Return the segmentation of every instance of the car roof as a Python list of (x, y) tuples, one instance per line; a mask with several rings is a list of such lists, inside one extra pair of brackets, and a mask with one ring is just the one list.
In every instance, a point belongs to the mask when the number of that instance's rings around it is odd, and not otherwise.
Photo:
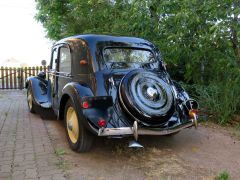
[(87, 42), (88, 43), (96, 43), (105, 41), (120, 42), (137, 43), (141, 43), (150, 44), (148, 45), (153, 44), (148, 41), (144, 39), (135, 37), (121, 36), (104, 35), (92, 34), (85, 34), (81, 35), (77, 35), (68, 37), (61, 40), (55, 43), (57, 44), (61, 43), (68, 42), (75, 39), (81, 39)]

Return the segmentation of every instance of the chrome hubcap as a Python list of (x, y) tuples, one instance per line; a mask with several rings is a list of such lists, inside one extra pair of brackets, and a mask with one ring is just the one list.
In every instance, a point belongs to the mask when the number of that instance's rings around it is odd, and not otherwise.
[(151, 98), (156, 99), (157, 95), (158, 97), (158, 92), (155, 88), (151, 87), (148, 87), (147, 90), (147, 95)]

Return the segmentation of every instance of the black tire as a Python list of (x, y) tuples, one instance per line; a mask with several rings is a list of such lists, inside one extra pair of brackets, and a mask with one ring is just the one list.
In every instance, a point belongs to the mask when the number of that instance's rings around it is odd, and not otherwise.
[[(66, 104), (64, 112), (64, 119), (65, 129), (67, 137), (67, 139), (71, 149), (74, 151), (81, 152), (85, 152), (89, 151), (93, 143), (94, 137), (94, 135), (87, 130), (83, 124), (83, 120), (84, 120), (81, 114), (81, 112), (77, 112), (76, 109), (75, 104), (69, 99)], [(71, 117), (70, 119), (68, 114), (69, 113), (71, 113), (70, 111), (75, 111), (75, 115), (74, 114), (74, 112), (71, 112), (73, 113)], [(78, 118), (75, 120), (68, 120), (71, 119), (72, 118), (72, 119)], [(77, 127), (78, 127), (78, 134), (76, 128)], [(73, 123), (76, 123), (77, 120), (77, 125)], [(72, 117), (75, 116), (76, 117), (74, 118)]]
[(31, 86), (29, 84), (27, 91), (27, 101), (29, 112), (34, 113), (36, 113), (36, 103), (34, 101), (32, 90)]
[(157, 125), (165, 123), (171, 117), (174, 112), (175, 106), (175, 101), (172, 90), (171, 86), (162, 78), (158, 75), (153, 72), (144, 70), (133, 70), (124, 76), (120, 84), (119, 89), (119, 95), (120, 103), (125, 111), (131, 116), (135, 119), (136, 118), (144, 123), (151, 125)]

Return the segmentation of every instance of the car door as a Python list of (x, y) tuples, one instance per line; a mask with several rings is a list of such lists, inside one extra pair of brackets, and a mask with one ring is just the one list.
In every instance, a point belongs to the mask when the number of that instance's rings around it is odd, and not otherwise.
[[(55, 97), (58, 104), (59, 106), (59, 103), (60, 99), (59, 99), (62, 95), (62, 90), (66, 84), (72, 81), (72, 70), (71, 63), (72, 61), (70, 48), (67, 44), (63, 44), (63, 45), (59, 47), (59, 63), (57, 71), (57, 82), (58, 86), (56, 90), (57, 92), (57, 96)], [(57, 107), (58, 109), (58, 106)]]
[(58, 59), (59, 54), (58, 51), (58, 46), (54, 46), (56, 47), (53, 47), (52, 51), (50, 67), (49, 72), (49, 79), (51, 87), (51, 92), (52, 106), (55, 111), (56, 107), (56, 99), (55, 97), (57, 93), (57, 78), (56, 74), (57, 76), (58, 61), (59, 57)]

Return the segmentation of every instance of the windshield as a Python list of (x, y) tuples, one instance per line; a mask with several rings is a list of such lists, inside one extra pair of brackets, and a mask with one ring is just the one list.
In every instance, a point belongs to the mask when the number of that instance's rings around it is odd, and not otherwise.
[(104, 59), (107, 64), (108, 67), (111, 68), (137, 68), (142, 67), (142, 65), (150, 63), (155, 62), (155, 59), (152, 53), (148, 50), (141, 49), (121, 48), (108, 48), (104, 50)]

